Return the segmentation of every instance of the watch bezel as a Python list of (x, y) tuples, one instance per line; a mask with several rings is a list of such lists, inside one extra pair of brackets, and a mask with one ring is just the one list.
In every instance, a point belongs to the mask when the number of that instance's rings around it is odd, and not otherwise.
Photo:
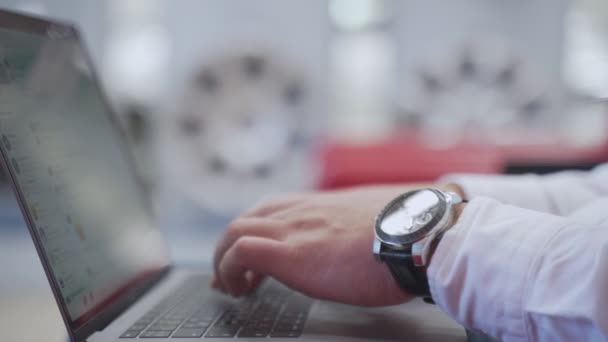
[[(448, 206), (448, 201), (442, 191), (431, 188), (424, 188), (407, 192), (397, 197), (387, 204), (379, 214), (377, 217), (375, 224), (375, 234), (378, 240), (386, 244), (399, 248), (405, 248), (406, 246), (422, 239), (430, 233), (443, 219), (447, 212)], [(438, 214), (431, 219), (427, 224), (412, 233), (401, 235), (391, 235), (384, 232), (380, 226), (388, 212), (397, 203), (405, 200), (420, 191), (432, 191), (439, 198), (438, 210), (437, 208)]]

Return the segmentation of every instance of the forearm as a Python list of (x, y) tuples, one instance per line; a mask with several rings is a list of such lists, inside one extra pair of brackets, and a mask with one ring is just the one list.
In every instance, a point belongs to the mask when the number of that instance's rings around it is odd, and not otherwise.
[(488, 198), (477, 198), (467, 205), (454, 227), (445, 234), (435, 252), (428, 270), (429, 281), (433, 298), (443, 310), (467, 327), (481, 331), (505, 341), (570, 340), (591, 340), (608, 337), (608, 321), (604, 319), (608, 314), (608, 294), (603, 293), (608, 286), (608, 228), (606, 220), (593, 225), (576, 220), (506, 205)]

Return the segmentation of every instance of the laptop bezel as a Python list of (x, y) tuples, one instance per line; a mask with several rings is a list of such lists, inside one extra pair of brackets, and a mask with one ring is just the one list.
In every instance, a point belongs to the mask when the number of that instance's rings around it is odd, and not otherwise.
[[(151, 288), (168, 274), (172, 266), (169, 259), (167, 265), (160, 268), (153, 272), (144, 280), (124, 292), (113, 302), (80, 325), (76, 325), (77, 320), (72, 320), (62, 297), (59, 284), (55, 280), (50, 265), (45, 253), (33, 219), (26, 205), (23, 193), (19, 187), (16, 176), (8, 165), (8, 156), (3, 145), (0, 144), (1, 164), (8, 178), (11, 187), (14, 193), (37, 252), (68, 332), (73, 341), (84, 341), (96, 331), (101, 331)], [(127, 141), (124, 130), (120, 126), (104, 92), (87, 49), (79, 34), (79, 31), (74, 24), (41, 17), (0, 8), (0, 29), (29, 33), (48, 37), (51, 32), (70, 32), (83, 50), (87, 61), (91, 66), (92, 78), (102, 98), (103, 103), (113, 125), (119, 132), (121, 145), (128, 159), (129, 167), (133, 173), (141, 191), (145, 194), (141, 180), (136, 173), (132, 153), (127, 146)], [(144, 196), (146, 208), (151, 216), (151, 204), (148, 197)]]

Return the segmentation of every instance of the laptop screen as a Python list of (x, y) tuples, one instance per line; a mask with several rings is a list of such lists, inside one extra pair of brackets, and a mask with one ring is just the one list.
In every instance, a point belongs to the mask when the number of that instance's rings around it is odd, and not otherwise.
[(135, 176), (121, 136), (114, 123), (93, 75), (91, 66), (72, 29), (66, 28), (39, 34), (0, 29), (0, 145), (31, 227), (37, 238), (47, 265), (74, 328), (101, 311), (114, 300), (148, 276), (156, 273), (168, 265), (168, 257), (162, 236), (149, 213), (143, 192)]

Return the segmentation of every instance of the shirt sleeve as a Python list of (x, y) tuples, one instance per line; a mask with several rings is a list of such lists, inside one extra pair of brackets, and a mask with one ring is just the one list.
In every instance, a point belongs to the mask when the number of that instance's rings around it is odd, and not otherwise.
[(466, 327), (483, 332), (502, 341), (608, 341), (608, 248), (608, 215), (604, 214), (608, 205), (608, 198), (595, 199), (579, 210), (587, 215), (560, 216), (506, 204), (487, 197), (476, 196), (465, 208), (456, 224), (444, 234), (431, 260), (428, 270), (429, 283), (432, 296), (439, 307)]
[(470, 174), (453, 174), (440, 178), (439, 183), (456, 183), (462, 187), (469, 200), (479, 196), (494, 198), (504, 203), (548, 213), (560, 215), (566, 215), (599, 197), (608, 195), (608, 164), (603, 164), (590, 172), (576, 171), (568, 171), (542, 176), (530, 174), (526, 175), (492, 175)]

